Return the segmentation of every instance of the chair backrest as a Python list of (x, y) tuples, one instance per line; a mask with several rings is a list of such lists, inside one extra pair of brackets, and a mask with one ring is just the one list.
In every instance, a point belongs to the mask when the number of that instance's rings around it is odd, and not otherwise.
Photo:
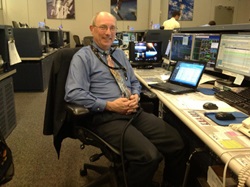
[[(54, 139), (58, 138), (58, 137), (63, 139), (64, 138), (60, 136), (66, 136), (63, 134), (58, 133), (62, 131), (61, 127), (62, 128), (65, 118), (66, 118), (65, 105), (64, 97), (65, 93), (65, 83), (66, 81), (71, 60), (75, 52), (79, 50), (79, 48), (64, 48), (59, 50), (58, 50), (54, 56), (51, 71), (48, 89), (46, 105), (45, 111), (44, 124), (43, 134), (48, 135), (54, 135)], [(54, 146), (56, 149), (58, 153), (60, 149), (60, 141), (59, 144)]]
[(91, 44), (93, 40), (93, 36), (85, 36), (83, 39), (83, 45), (86, 46), (91, 45)]
[(15, 21), (12, 21), (13, 28), (19, 28), (19, 24)]
[[(86, 145), (92, 145), (97, 147), (101, 149), (105, 156), (111, 161), (116, 160), (119, 155), (119, 151), (115, 149), (99, 137), (94, 133), (90, 131), (83, 127), (83, 120), (85, 125), (87, 124), (88, 118), (85, 116), (72, 116), (66, 109), (69, 104), (64, 101), (65, 89), (65, 85), (71, 60), (73, 56), (80, 48), (65, 48), (58, 50), (54, 56), (48, 89), (46, 105), (45, 111), (44, 124), (43, 135), (54, 135), (54, 145), (59, 156), (61, 143), (64, 138), (69, 137), (76, 138), (83, 142)], [(80, 119), (82, 117), (85, 119)]]
[(80, 37), (77, 35), (73, 35), (73, 38), (75, 42), (75, 46), (78, 47), (83, 46), (83, 45), (80, 40)]

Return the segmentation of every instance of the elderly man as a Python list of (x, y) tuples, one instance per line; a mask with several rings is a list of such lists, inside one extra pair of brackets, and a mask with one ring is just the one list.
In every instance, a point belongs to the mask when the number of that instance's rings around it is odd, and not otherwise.
[(65, 88), (66, 92), (65, 101), (82, 105), (89, 109), (92, 113), (92, 122), (90, 128), (100, 136), (115, 147), (119, 149), (123, 138), (123, 153), (125, 158), (128, 162), (127, 173), (127, 182), (129, 187), (151, 187), (151, 182), (160, 162), (165, 158), (164, 185), (170, 183), (175, 186), (180, 186), (185, 166), (184, 155), (185, 153), (183, 140), (175, 129), (156, 116), (145, 112), (139, 106), (139, 98), (141, 86), (135, 75), (131, 66), (124, 53), (121, 49), (111, 47), (116, 35), (116, 20), (114, 16), (107, 12), (99, 12), (94, 17), (90, 26), (90, 30), (93, 36), (93, 41), (92, 45), (84, 47), (77, 52), (74, 56), (71, 63)]

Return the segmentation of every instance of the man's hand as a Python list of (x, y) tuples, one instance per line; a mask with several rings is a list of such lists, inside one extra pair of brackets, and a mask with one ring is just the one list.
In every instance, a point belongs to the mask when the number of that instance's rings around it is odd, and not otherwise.
[(127, 98), (119, 98), (113, 101), (108, 101), (106, 105), (106, 110), (116, 112), (118, 113), (127, 115), (133, 113), (137, 111), (135, 110), (139, 107), (138, 103), (139, 101), (139, 97), (136, 93), (135, 95), (131, 95), (129, 99)]

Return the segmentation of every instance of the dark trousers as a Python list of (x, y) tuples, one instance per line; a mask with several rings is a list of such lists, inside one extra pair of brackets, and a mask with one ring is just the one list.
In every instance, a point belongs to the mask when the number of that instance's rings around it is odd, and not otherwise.
[[(131, 123), (126, 130), (124, 137), (124, 155), (129, 164), (127, 172), (128, 184), (129, 187), (145, 187), (150, 186), (153, 177), (159, 165), (163, 158), (165, 159), (165, 166), (163, 179), (176, 186), (180, 186), (182, 181), (185, 169), (185, 152), (183, 140), (175, 129), (161, 119), (152, 114), (142, 111)], [(94, 116), (92, 126), (93, 130), (105, 140), (115, 147), (120, 148), (121, 142), (121, 136), (125, 127), (132, 115), (127, 116), (109, 112), (104, 112)]]

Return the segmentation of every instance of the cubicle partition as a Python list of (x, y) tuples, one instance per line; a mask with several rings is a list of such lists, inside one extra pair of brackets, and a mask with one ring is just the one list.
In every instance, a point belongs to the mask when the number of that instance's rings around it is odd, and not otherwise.
[(47, 89), (52, 61), (54, 55), (60, 48), (69, 47), (70, 41), (70, 34), (68, 31), (48, 29), (36, 28), (14, 28), (13, 31), (17, 50), (21, 58), (22, 62), (16, 65), (17, 72), (14, 76), (14, 91), (44, 91)]
[(10, 66), (9, 46), (9, 42), (13, 42), (13, 38), (12, 27), (8, 25), (0, 25), (0, 79), (0, 130), (4, 137), (5, 138), (9, 137), (8, 136), (16, 126), (16, 119), (15, 106), (14, 97), (13, 84), (13, 80), (12, 76), (16, 71), (13, 66)]

